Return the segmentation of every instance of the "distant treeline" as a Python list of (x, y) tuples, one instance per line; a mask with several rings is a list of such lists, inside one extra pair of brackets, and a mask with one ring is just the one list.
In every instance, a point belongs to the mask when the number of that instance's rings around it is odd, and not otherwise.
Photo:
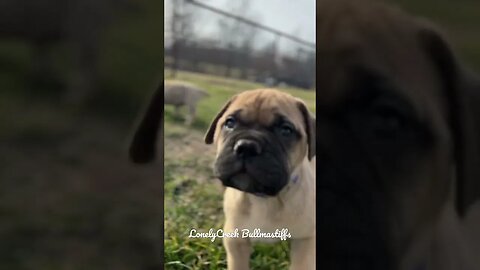
[[(250, 49), (232, 48), (232, 49), (217, 47), (213, 44), (192, 43), (188, 43), (176, 44), (177, 54), (177, 68), (190, 71), (214, 74), (266, 83), (272, 86), (281, 84), (285, 84), (306, 89), (312, 89), (315, 85), (315, 52), (299, 48), (294, 55), (279, 55), (275, 53), (276, 49), (267, 47), (261, 50), (253, 51)], [(174, 60), (173, 46), (165, 48), (165, 68), (171, 68)]]

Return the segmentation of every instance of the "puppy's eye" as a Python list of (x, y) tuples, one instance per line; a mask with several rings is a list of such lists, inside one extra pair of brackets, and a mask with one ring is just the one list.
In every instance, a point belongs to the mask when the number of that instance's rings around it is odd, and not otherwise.
[(407, 123), (407, 119), (399, 112), (391, 108), (376, 108), (372, 113), (370, 119), (370, 124), (374, 131), (376, 135), (381, 136), (385, 136), (394, 135), (398, 132), (404, 128)]
[(290, 136), (294, 133), (294, 129), (291, 125), (287, 123), (284, 123), (279, 126), (279, 130), (281, 135), (286, 137)]
[(230, 130), (234, 128), (236, 124), (236, 119), (233, 117), (231, 116), (227, 118), (224, 124), (224, 126), (225, 128)]

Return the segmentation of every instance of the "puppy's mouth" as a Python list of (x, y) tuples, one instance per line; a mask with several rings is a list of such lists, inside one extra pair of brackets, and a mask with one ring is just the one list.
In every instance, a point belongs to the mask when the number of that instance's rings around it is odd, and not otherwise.
[(215, 176), (222, 181), (223, 185), (229, 187), (245, 192), (260, 196), (276, 196), (288, 182), (289, 176), (288, 156), (278, 142), (271, 138), (266, 138), (263, 133), (256, 132), (249, 130), (248, 134), (237, 133), (226, 140), (225, 146), (215, 160), (214, 171)]
[(277, 194), (271, 189), (267, 188), (260, 185), (257, 181), (251, 179), (255, 177), (253, 177), (245, 171), (232, 175), (226, 182), (225, 180), (224, 185), (238, 189), (261, 197), (266, 196), (273, 196)]
[(235, 159), (229, 162), (224, 159), (220, 159), (216, 161), (214, 168), (215, 177), (221, 180), (223, 185), (229, 187), (237, 189), (241, 191), (253, 194), (260, 197), (276, 196), (281, 190), (285, 186), (283, 178), (286, 178), (282, 173), (274, 172), (273, 170), (267, 169), (263, 170), (254, 163)]

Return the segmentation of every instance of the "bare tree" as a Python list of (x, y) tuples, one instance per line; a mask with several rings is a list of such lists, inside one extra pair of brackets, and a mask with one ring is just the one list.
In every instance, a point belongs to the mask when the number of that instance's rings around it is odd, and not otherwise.
[[(231, 74), (232, 68), (236, 61), (235, 56), (236, 54), (232, 51), (240, 51), (242, 56), (248, 60), (250, 57), (255, 38), (257, 33), (257, 29), (235, 18), (222, 17), (218, 22), (219, 28), (220, 39), (225, 42), (224, 46), (230, 51), (229, 56), (226, 61), (226, 66), (225, 75), (230, 78)], [(231, 13), (243, 18), (252, 17), (250, 10), (251, 0), (237, 0), (238, 5), (232, 7), (230, 11)], [(247, 67), (244, 66), (242, 73), (246, 74)]]
[(272, 41), (264, 46), (263, 48), (260, 48), (254, 60), (254, 67), (257, 74), (260, 74), (260, 78), (263, 82), (266, 78), (274, 76), (274, 69), (276, 66), (276, 60), (275, 62), (276, 54), (276, 48), (277, 46), (276, 41)]
[(243, 59), (241, 67), (241, 72), (240, 76), (242, 79), (246, 79), (248, 75), (248, 69), (250, 68), (251, 64), (252, 54), (254, 49), (253, 48), (255, 41), (256, 38), (258, 34), (258, 28), (254, 27), (245, 27), (245, 31), (246, 32), (242, 33), (243, 40), (241, 41), (240, 50)]
[(181, 48), (184, 47), (186, 42), (188, 38), (192, 38), (194, 31), (193, 27), (193, 23), (194, 19), (193, 12), (188, 4), (186, 0), (172, 0), (172, 10), (170, 23), (170, 27), (172, 43), (171, 48), (173, 60), (171, 72), (171, 76), (175, 77), (178, 69), (180, 58), (181, 52)]

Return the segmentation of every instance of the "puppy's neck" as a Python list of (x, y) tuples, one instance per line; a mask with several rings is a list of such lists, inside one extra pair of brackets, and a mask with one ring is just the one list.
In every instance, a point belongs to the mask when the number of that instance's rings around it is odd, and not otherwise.
[(289, 198), (300, 190), (308, 187), (310, 184), (305, 181), (312, 181), (315, 183), (313, 180), (315, 176), (313, 166), (312, 168), (311, 160), (310, 162), (306, 156), (300, 165), (295, 168), (290, 175), (290, 179), (289, 182), (282, 190), (278, 195), (281, 199), (287, 199)]

